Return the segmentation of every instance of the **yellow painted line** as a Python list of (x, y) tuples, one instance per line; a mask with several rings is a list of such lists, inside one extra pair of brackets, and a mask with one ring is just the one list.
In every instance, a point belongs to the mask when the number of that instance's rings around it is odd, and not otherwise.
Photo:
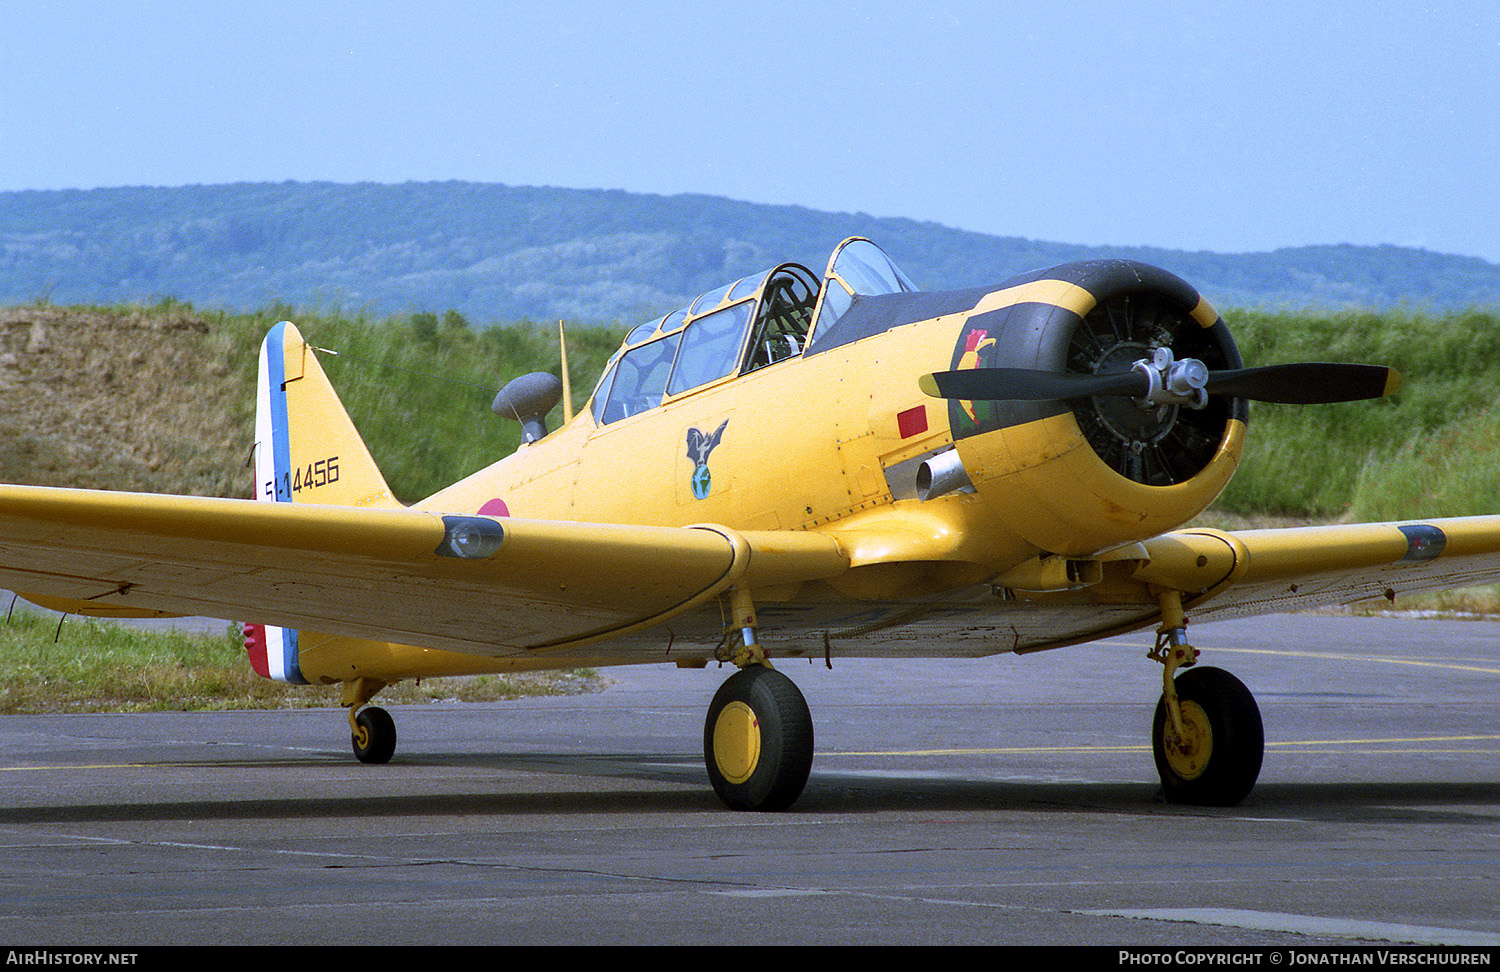
[[(1205, 661), (1217, 654), (1242, 654), (1308, 658), (1324, 660), (1355, 661), (1443, 669), (1490, 674), (1500, 674), (1500, 668), (1477, 664), (1466, 664), (1454, 662), (1438, 662), (1404, 658), (1343, 653), (1302, 651), (1278, 649), (1255, 649), (1224, 647), (1210, 644), (1206, 647), (1197, 645), (1200, 655), (1200, 661)], [(1095, 643), (1103, 646), (1133, 648), (1145, 648), (1141, 642), (1129, 642), (1110, 640)]]
[(1431, 742), (1456, 742), (1495, 741), (1500, 740), (1500, 735), (1462, 735), (1452, 736), (1402, 737), (1362, 739), (1290, 741), (1284, 742), (1267, 742), (1266, 746), (1339, 745), (1363, 745), (1403, 743), (1408, 744)]
[(892, 751), (854, 751), (818, 752), (819, 756), (929, 756), (1019, 754), (1140, 752), (1148, 749), (1148, 745), (1122, 745), (1118, 746), (1068, 746), (945, 749)]
[[(897, 756), (918, 757), (946, 756), (1123, 753), (1146, 752), (1150, 744), (1129, 744), (1125, 745), (1098, 745), (931, 749), (921, 750), (843, 751), (819, 751), (818, 756), (893, 757)], [(1500, 734), (1488, 735), (1429, 736), (1417, 737), (1385, 737), (1361, 739), (1266, 741), (1266, 748), (1309, 747), (1337, 747), (1437, 743), (1500, 742)], [(0, 772), (80, 770), (93, 769), (198, 768), (223, 764), (153, 763), (126, 763), (122, 764), (83, 764), (16, 766), (0, 766)], [(1442, 752), (1481, 753), (1499, 750), (1465, 748), (1436, 750), (1425, 748), (1406, 750), (1377, 750), (1392, 753), (1437, 753)], [(1328, 748), (1327, 752), (1340, 752), (1345, 750)]]
[(100, 769), (147, 768), (160, 768), (169, 767), (176, 764), (148, 764), (129, 763), (125, 764), (84, 764), (17, 766), (0, 766), (0, 771), (23, 771), (44, 770), (48, 771)]
[(215, 768), (271, 768), (285, 766), (303, 768), (316, 768), (327, 764), (318, 762), (283, 759), (271, 759), (263, 762), (246, 761), (234, 763), (219, 761), (89, 764), (36, 765), (20, 766), (0, 766), (0, 772), (45, 770), (46, 771), (108, 769), (190, 769)]
[(1359, 748), (1319, 749), (1309, 748), (1294, 751), (1300, 755), (1426, 755), (1459, 754), (1472, 756), (1477, 755), (1500, 755), (1500, 748), (1416, 748), (1412, 749), (1390, 748)]
[[(1060, 746), (870, 751), (851, 751), (819, 752), (818, 756), (930, 756), (952, 756), (1079, 753), (1131, 753), (1149, 751), (1149, 744), (1134, 745)], [(1500, 742), (1500, 735), (1465, 735), (1453, 736), (1400, 737), (1363, 739), (1313, 740), (1266, 742), (1266, 747), (1337, 747), (1435, 743)], [(1494, 750), (1465, 748), (1438, 750), (1426, 748), (1407, 750), (1379, 750), (1379, 752), (1441, 752), (1484, 753)], [(1345, 749), (1329, 749), (1328, 752), (1345, 752)]]
[(1452, 662), (1436, 662), (1402, 658), (1336, 653), (1258, 649), (1224, 648), (1214, 647), (1206, 651), (1214, 653), (1272, 655), (1280, 656), (1313, 658), (1327, 660), (1360, 661), (1417, 667), (1444, 669), (1500, 675), (1500, 668), (1471, 664), (1463, 664)]

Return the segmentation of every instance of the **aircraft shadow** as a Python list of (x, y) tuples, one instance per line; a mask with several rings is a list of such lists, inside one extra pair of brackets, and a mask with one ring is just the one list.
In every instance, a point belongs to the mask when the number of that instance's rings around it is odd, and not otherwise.
[[(177, 820), (227, 820), (586, 814), (693, 813), (723, 809), (708, 785), (700, 757), (619, 753), (582, 756), (567, 754), (440, 754), (401, 758), (385, 767), (370, 767), (369, 794), (100, 803), (0, 808), (0, 825)], [(982, 812), (1287, 818), (1312, 822), (1421, 823), (1468, 823), (1493, 827), (1500, 818), (1500, 802), (1494, 782), (1268, 783), (1260, 785), (1243, 804), (1232, 808), (1193, 807), (1165, 804), (1156, 784), (1137, 782), (1063, 782), (942, 778), (893, 772), (875, 776), (816, 770), (791, 814), (854, 814), (890, 812)], [(407, 766), (463, 766), (531, 774), (523, 792), (477, 792), (473, 781), (459, 783), (470, 791), (403, 795), (380, 791)], [(580, 782), (563, 788), (536, 784), (537, 774), (572, 777)], [(589, 786), (587, 778), (645, 782), (649, 786)], [(208, 772), (217, 767), (243, 770), (244, 762), (194, 763)], [(362, 786), (356, 773), (339, 781), (352, 789)], [(496, 789), (507, 785), (505, 777), (495, 777)]]
[(1245, 801), (1234, 807), (1202, 807), (1167, 804), (1158, 785), (1149, 783), (1061, 783), (1025, 781), (941, 780), (893, 777), (874, 782), (864, 779), (845, 781), (816, 775), (794, 808), (801, 812), (840, 812), (845, 813), (924, 810), (1107, 814), (1285, 818), (1316, 822), (1361, 822), (1389, 824), (1464, 820), (1491, 827), (1500, 819), (1500, 800), (1494, 783), (1308, 783), (1259, 785)]

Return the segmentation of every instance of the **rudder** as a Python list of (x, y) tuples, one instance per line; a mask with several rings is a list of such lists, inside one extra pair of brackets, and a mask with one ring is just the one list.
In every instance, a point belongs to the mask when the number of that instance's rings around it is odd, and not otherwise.
[[(276, 323), (263, 341), (260, 352), (254, 461), (256, 500), (367, 507), (400, 507), (320, 365), (313, 350), (291, 322)], [(246, 648), (254, 670), (263, 676), (286, 682), (305, 683), (298, 662), (298, 631), (255, 624), (246, 626)]]

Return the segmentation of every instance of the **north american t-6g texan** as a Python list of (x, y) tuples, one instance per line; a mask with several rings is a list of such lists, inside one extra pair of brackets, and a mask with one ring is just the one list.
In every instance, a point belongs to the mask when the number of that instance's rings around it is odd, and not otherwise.
[(1187, 624), (1500, 579), (1500, 517), (1227, 532), (1186, 527), (1225, 487), (1242, 456), (1249, 403), (1330, 404), (1389, 395), (1400, 377), (1383, 366), (1308, 363), (1246, 369), (1226, 325), (1190, 285), (1154, 266), (1115, 260), (1069, 264), (971, 290), (920, 293), (877, 245), (856, 237), (836, 248), (822, 277), (793, 262), (730, 283), (628, 333), (584, 408), (550, 432), (544, 421), (563, 395), (559, 378), (539, 373), (511, 381), (494, 408), (521, 421), (524, 441), (514, 454), (409, 507), (395, 500), (307, 342), (290, 322), (272, 327), (261, 348), (255, 455), (257, 501), (15, 486), (0, 487), (0, 585), (56, 610), (113, 616), (199, 615), (248, 621), (250, 660), (262, 675), (290, 682), (342, 686), (356, 755), (368, 763), (389, 761), (397, 738), (390, 714), (368, 703), (381, 688), (407, 678), (654, 662), (735, 666), (708, 709), (703, 738), (707, 773), (722, 802), (735, 809), (783, 810), (803, 791), (813, 759), (813, 723), (801, 692), (772, 662), (798, 658), (966, 657), (1043, 651), (1152, 627), (1164, 681), (1150, 742), (1168, 800), (1233, 806), (1252, 789), (1262, 764), (1263, 726), (1253, 695), (1227, 671), (1196, 665)]

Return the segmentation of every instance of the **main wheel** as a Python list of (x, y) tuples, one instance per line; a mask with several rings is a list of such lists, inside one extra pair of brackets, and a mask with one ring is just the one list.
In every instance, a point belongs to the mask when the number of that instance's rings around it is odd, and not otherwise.
[(378, 707), (365, 707), (356, 716), (357, 731), (352, 734), (352, 747), (357, 758), (363, 763), (382, 764), (390, 760), (396, 747), (397, 737), (394, 721), (387, 711)]
[(1175, 681), (1183, 725), (1181, 737), (1171, 734), (1165, 698), (1157, 704), (1152, 733), (1153, 753), (1167, 802), (1207, 806), (1235, 806), (1252, 790), (1262, 765), (1264, 745), (1263, 723), (1253, 695), (1233, 674), (1212, 667), (1189, 669)]
[(757, 665), (740, 670), (726, 680), (715, 695), (705, 720), (704, 743), (706, 768), (715, 793), (732, 810), (778, 811), (789, 807), (803, 791), (811, 769), (813, 746), (813, 726), (806, 702), (796, 684), (776, 670)]

